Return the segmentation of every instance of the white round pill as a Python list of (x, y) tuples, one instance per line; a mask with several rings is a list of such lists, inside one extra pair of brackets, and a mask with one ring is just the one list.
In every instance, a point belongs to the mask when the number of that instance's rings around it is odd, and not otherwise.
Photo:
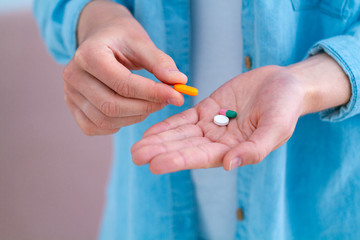
[(229, 121), (229, 118), (227, 116), (221, 115), (216, 115), (214, 118), (214, 123), (219, 126), (224, 126), (228, 125)]

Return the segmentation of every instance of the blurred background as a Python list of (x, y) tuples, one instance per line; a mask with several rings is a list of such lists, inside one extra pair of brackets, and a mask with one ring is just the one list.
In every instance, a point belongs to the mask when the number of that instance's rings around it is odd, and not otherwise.
[(31, 12), (32, 0), (0, 0), (0, 187), (0, 240), (65, 240), (83, 240), (96, 239), (102, 212), (106, 182), (112, 155), (111, 137), (88, 137), (82, 134), (72, 117), (63, 100), (63, 81), (61, 75), (63, 67), (59, 65), (49, 56), (41, 39)]

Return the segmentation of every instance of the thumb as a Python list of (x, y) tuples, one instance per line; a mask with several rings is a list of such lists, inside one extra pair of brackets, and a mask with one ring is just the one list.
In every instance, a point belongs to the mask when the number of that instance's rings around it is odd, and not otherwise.
[(139, 65), (140, 65), (150, 72), (158, 79), (162, 82), (168, 84), (173, 85), (178, 83), (182, 84), (186, 84), (187, 80), (188, 80), (187, 76), (183, 73), (179, 71), (173, 59), (168, 55), (159, 49), (152, 43), (150, 44), (142, 45), (141, 49), (137, 48), (141, 51), (137, 51), (138, 55), (137, 57)]
[(229, 171), (237, 167), (246, 165), (251, 164), (255, 164), (259, 163), (272, 151), (284, 144), (291, 136), (291, 132), (281, 126), (277, 127), (271, 126), (265, 126), (259, 128), (255, 130), (248, 140), (244, 141), (237, 145), (228, 152), (225, 156), (223, 161), (223, 165), (224, 169)]

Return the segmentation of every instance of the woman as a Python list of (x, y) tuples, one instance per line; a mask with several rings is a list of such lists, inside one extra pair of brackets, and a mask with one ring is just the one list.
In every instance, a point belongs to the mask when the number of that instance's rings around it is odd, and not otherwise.
[[(212, 48), (204, 50), (199, 41), (204, 33), (191, 31), (191, 27), (202, 26), (196, 18), (208, 10), (195, 7), (196, 1), (147, 1), (143, 0), (127, 1), (43, 1), (37, 0), (34, 9), (41, 31), (50, 51), (59, 62), (67, 64), (64, 71), (65, 99), (77, 122), (86, 135), (115, 134), (115, 154), (100, 239), (316, 239), (321, 238), (356, 239), (360, 237), (359, 196), (357, 190), (359, 186), (360, 154), (357, 150), (360, 123), (358, 114), (360, 110), (358, 88), (360, 79), (359, 58), (359, 1), (313, 1), (293, 0), (271, 1), (242, 1), (241, 8), (237, 8), (238, 1), (223, 3), (224, 6), (232, 6), (230, 16), (213, 2), (202, 3), (216, 13), (204, 19), (229, 22), (213, 29), (214, 38), (225, 27), (232, 29), (219, 42), (231, 39), (228, 49), (240, 46), (230, 60), (222, 58), (210, 59), (211, 54), (200, 57), (193, 52), (205, 52), (216, 48), (216, 42), (211, 43)], [(190, 78), (189, 85), (203, 86), (199, 91), (210, 92), (212, 86), (224, 84), (192, 109), (190, 100), (169, 87), (176, 83), (186, 83), (189, 72), (195, 79)], [(228, 127), (218, 127), (211, 122), (221, 107), (237, 111), (238, 117), (230, 121)], [(205, 70), (199, 70), (206, 59), (215, 67), (226, 61), (225, 68), (207, 70), (227, 79), (204, 79)], [(226, 170), (237, 169), (228, 173), (205, 170), (206, 174), (193, 170), (221, 166)], [(239, 58), (244, 59), (243, 63), (231, 64)], [(231, 79), (226, 73), (236, 74), (240, 74)], [(236, 25), (241, 20), (241, 29)], [(155, 124), (168, 117), (163, 123)]]

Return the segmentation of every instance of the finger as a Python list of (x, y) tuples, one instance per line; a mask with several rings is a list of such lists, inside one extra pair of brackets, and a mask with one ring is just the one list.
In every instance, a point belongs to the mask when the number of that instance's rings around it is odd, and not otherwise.
[(291, 132), (285, 127), (280, 125), (278, 126), (266, 126), (260, 127), (254, 131), (248, 140), (241, 143), (237, 145), (228, 152), (224, 158), (223, 164), (224, 170), (231, 170), (237, 167), (246, 165), (251, 164), (256, 164), (260, 162), (272, 151), (279, 147), (287, 141), (291, 137)]
[[(152, 146), (156, 145), (160, 145), (167, 142), (171, 142), (185, 139), (195, 137), (203, 137), (203, 135), (202, 131), (198, 126), (194, 125), (182, 125), (180, 127), (163, 132), (160, 133), (155, 135), (152, 135), (139, 141), (132, 146), (131, 151), (136, 162), (137, 161), (142, 161), (143, 162), (147, 160), (137, 160), (139, 156), (136, 153), (141, 149), (147, 146), (152, 145)], [(147, 157), (146, 155), (140, 155), (140, 156)]]
[(150, 72), (153, 73), (156, 78), (165, 83), (172, 85), (177, 83), (186, 84), (187, 80), (187, 76), (179, 71), (173, 59), (168, 55), (162, 51), (157, 48), (153, 43), (144, 44), (144, 43), (139, 41), (131, 44), (134, 50), (132, 56), (128, 56), (139, 65), (143, 67)]
[(85, 114), (76, 106), (70, 98), (65, 95), (64, 99), (66, 103), (69, 107), (75, 119), (75, 120), (85, 135), (91, 136), (98, 135), (106, 135), (116, 133), (119, 129), (104, 130), (96, 127), (93, 122), (89, 120)]
[(168, 142), (161, 142), (156, 144), (152, 144), (144, 145), (143, 147), (139, 148), (133, 152), (132, 151), (133, 162), (137, 165), (143, 165), (148, 163), (155, 157), (161, 154), (167, 153), (180, 150), (182, 149), (200, 145), (205, 143), (209, 143), (211, 141), (207, 138), (201, 137), (190, 137), (181, 140)]
[(178, 171), (188, 169), (198, 169), (203, 168), (218, 167), (222, 165), (222, 160), (224, 156), (229, 149), (229, 147), (223, 144), (210, 142), (211, 143), (206, 143), (196, 146), (158, 155), (151, 160), (149, 167), (151, 172), (155, 174), (160, 174)]
[(138, 99), (126, 98), (121, 96), (117, 94), (97, 79), (88, 73), (79, 69), (77, 73), (76, 79), (69, 79), (65, 81), (81, 93), (87, 100), (104, 114), (109, 117), (121, 117), (143, 115), (147, 115), (163, 108), (166, 104), (155, 103), (143, 100)]
[(191, 124), (196, 124), (198, 121), (198, 114), (196, 108), (192, 108), (178, 114), (172, 116), (159, 123), (156, 124), (149, 128), (143, 135), (144, 138), (149, 136), (155, 134), (169, 130), (177, 127), (182, 125)]
[(110, 88), (120, 95), (124, 97), (141, 99), (158, 103), (167, 103), (180, 106), (184, 103), (184, 98), (181, 94), (168, 85), (161, 83), (153, 82), (155, 81), (149, 79), (132, 73), (120, 63), (116, 59), (112, 50), (108, 47), (104, 49), (103, 45), (99, 47), (101, 50), (96, 51), (92, 48), (86, 46), (86, 44), (82, 44), (75, 54), (74, 61), (82, 67), (86, 71), (101, 81)]
[(148, 115), (141, 115), (126, 117), (113, 118), (105, 115), (95, 107), (77, 91), (70, 86), (66, 88), (66, 91), (74, 103), (87, 117), (97, 128), (107, 130), (116, 129), (136, 123), (144, 120)]
[(150, 144), (158, 144), (166, 142), (180, 140), (185, 139), (191, 137), (203, 137), (203, 133), (200, 127), (196, 125), (192, 124), (185, 124), (187, 125), (182, 125), (176, 128), (153, 135), (151, 135), (143, 139), (136, 143), (132, 146), (132, 151), (138, 150), (137, 149)]

